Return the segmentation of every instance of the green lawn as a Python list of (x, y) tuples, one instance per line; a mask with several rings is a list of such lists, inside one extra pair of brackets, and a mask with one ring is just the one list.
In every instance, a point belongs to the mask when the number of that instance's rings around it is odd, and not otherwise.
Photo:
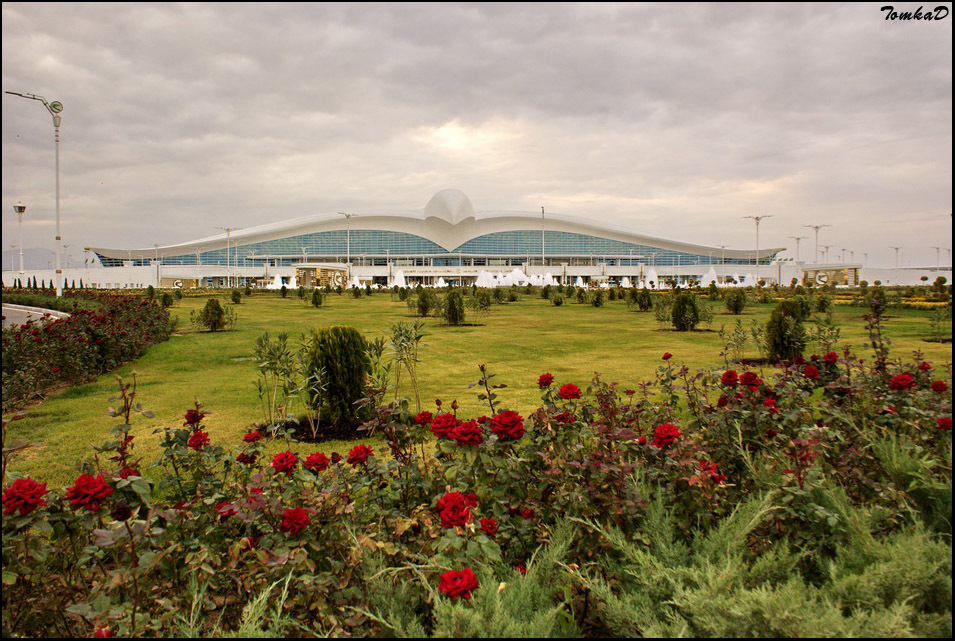
[[(652, 313), (630, 312), (623, 301), (608, 302), (602, 309), (569, 302), (558, 308), (537, 296), (522, 294), (519, 301), (495, 306), (474, 325), (451, 327), (429, 318), (419, 368), (423, 408), (434, 411), (434, 399), (460, 402), (460, 416), (471, 417), (486, 413), (468, 384), (478, 380), (481, 362), (508, 388), (498, 392), (501, 405), (526, 414), (536, 408), (540, 397), (536, 382), (540, 373), (551, 372), (557, 384), (574, 382), (584, 389), (596, 371), (606, 380), (635, 388), (638, 383), (653, 378), (664, 351), (673, 353), (673, 364), (684, 364), (692, 369), (722, 366), (719, 327), (731, 329), (740, 317), (748, 331), (752, 318), (764, 324), (773, 305), (751, 305), (739, 318), (725, 314), (721, 303), (713, 303), (716, 314), (709, 330), (685, 333), (659, 329)], [(171, 311), (179, 321), (178, 332), (167, 342), (152, 348), (147, 355), (115, 373), (129, 381), (136, 372), (139, 402), (156, 413), (152, 420), (134, 414), (135, 451), (147, 465), (158, 457), (156, 428), (181, 425), (183, 413), (197, 400), (211, 413), (205, 421), (214, 442), (234, 447), (250, 426), (263, 420), (255, 385), (257, 373), (253, 358), (254, 339), (263, 332), (288, 331), (293, 337), (322, 325), (347, 324), (357, 327), (366, 337), (388, 336), (391, 323), (414, 320), (404, 303), (384, 292), (356, 299), (348, 295), (327, 295), (325, 305), (317, 310), (297, 298), (258, 293), (236, 307), (239, 323), (235, 332), (201, 333), (189, 325), (189, 313), (205, 303), (206, 297), (187, 298)], [(107, 375), (92, 383), (70, 389), (30, 409), (27, 417), (9, 425), (8, 439), (40, 443), (16, 458), (11, 468), (57, 487), (73, 482), (77, 462), (91, 454), (90, 446), (104, 442), (115, 420), (105, 414), (117, 389), (115, 375)], [(894, 310), (885, 325), (894, 358), (908, 360), (916, 349), (939, 366), (951, 362), (951, 345), (926, 342), (930, 331), (927, 311)], [(867, 350), (862, 308), (837, 306), (833, 318), (841, 329), (840, 344), (850, 343), (859, 354)], [(352, 444), (337, 442), (302, 446), (303, 451), (347, 452)], [(746, 356), (757, 357), (752, 341)], [(411, 396), (411, 389), (405, 385), (400, 393)]]

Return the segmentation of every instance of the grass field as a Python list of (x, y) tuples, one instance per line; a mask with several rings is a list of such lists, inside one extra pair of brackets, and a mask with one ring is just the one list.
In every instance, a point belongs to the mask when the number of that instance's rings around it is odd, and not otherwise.
[[(91, 455), (91, 446), (106, 441), (116, 420), (105, 413), (118, 389), (115, 373), (130, 382), (136, 373), (138, 401), (156, 414), (151, 420), (134, 414), (135, 451), (146, 467), (159, 456), (157, 428), (181, 425), (184, 412), (198, 400), (210, 414), (205, 421), (214, 442), (233, 448), (250, 426), (263, 420), (255, 385), (257, 374), (253, 353), (254, 339), (264, 332), (289, 332), (294, 338), (319, 326), (345, 324), (358, 328), (367, 338), (389, 335), (392, 322), (414, 320), (404, 303), (384, 292), (356, 299), (348, 295), (328, 295), (325, 305), (317, 310), (297, 298), (260, 293), (235, 306), (239, 324), (233, 332), (201, 333), (189, 324), (189, 313), (205, 304), (206, 297), (185, 298), (171, 311), (178, 320), (177, 334), (138, 360), (94, 382), (63, 391), (31, 409), (26, 417), (9, 425), (8, 439), (40, 443), (17, 457), (10, 468), (56, 487), (73, 482), (77, 462)], [(720, 326), (730, 330), (740, 317), (748, 331), (752, 318), (764, 325), (773, 305), (751, 305), (741, 317), (726, 314), (721, 303), (711, 303), (716, 316), (707, 330), (683, 333), (659, 329), (652, 313), (629, 312), (624, 301), (613, 301), (600, 308), (567, 302), (559, 308), (536, 296), (522, 294), (519, 301), (495, 306), (473, 325), (451, 327), (429, 317), (419, 371), (423, 409), (434, 411), (434, 399), (459, 402), (461, 416), (471, 417), (486, 413), (468, 384), (478, 380), (481, 362), (508, 388), (499, 391), (500, 405), (526, 414), (536, 409), (539, 399), (536, 380), (543, 371), (553, 373), (556, 383), (574, 382), (584, 389), (594, 374), (629, 387), (653, 378), (664, 351), (674, 354), (671, 362), (691, 368), (722, 367)], [(926, 311), (894, 310), (885, 323), (885, 334), (892, 340), (891, 357), (908, 361), (916, 349), (937, 366), (951, 362), (951, 345), (928, 342), (931, 332)], [(869, 358), (862, 307), (835, 307), (834, 320), (841, 330), (840, 344), (850, 344), (856, 352)], [(334, 442), (304, 446), (305, 451), (346, 452), (352, 443)], [(750, 341), (747, 357), (759, 356)], [(400, 394), (411, 396), (410, 386), (404, 386)]]

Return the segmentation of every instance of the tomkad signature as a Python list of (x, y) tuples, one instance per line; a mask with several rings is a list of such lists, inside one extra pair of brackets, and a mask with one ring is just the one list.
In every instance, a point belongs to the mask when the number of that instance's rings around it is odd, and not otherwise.
[(885, 13), (885, 20), (942, 20), (948, 17), (949, 13), (949, 8), (944, 6), (938, 6), (931, 10), (924, 11), (921, 5), (915, 12), (910, 11), (896, 12), (893, 5), (881, 6), (881, 11)]

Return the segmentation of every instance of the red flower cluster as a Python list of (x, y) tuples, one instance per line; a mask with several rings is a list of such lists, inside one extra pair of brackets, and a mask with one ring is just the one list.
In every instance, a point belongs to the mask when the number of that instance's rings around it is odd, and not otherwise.
[(549, 387), (553, 383), (554, 377), (549, 373), (544, 373), (539, 377), (538, 382), (539, 388), (544, 389), (542, 388)]
[(290, 451), (280, 452), (274, 456), (271, 464), (272, 468), (278, 473), (290, 474), (298, 464), (298, 460), (295, 454)]
[(825, 355), (824, 359), (827, 364), (831, 365), (835, 365), (838, 360), (838, 355), (835, 351), (830, 351)]
[(247, 443), (253, 443), (259, 441), (264, 437), (256, 430), (252, 430), (254, 431), (248, 433), (243, 436), (243, 441)]
[(367, 459), (373, 455), (373, 449), (363, 444), (359, 444), (351, 449), (345, 461), (354, 466), (367, 463)]
[(450, 413), (444, 413), (434, 417), (431, 423), (431, 432), (438, 438), (447, 438), (450, 431), (456, 426), (458, 422), (455, 416)]
[(501, 441), (514, 440), (518, 440), (522, 438), (525, 432), (523, 424), (523, 417), (511, 410), (505, 410), (494, 416), (491, 420), (491, 430)]
[(185, 419), (184, 426), (198, 426), (207, 414), (207, 412), (203, 412), (198, 409), (189, 409), (184, 416)]
[(422, 411), (416, 416), (415, 421), (415, 425), (425, 425), (429, 424), (432, 420), (433, 416), (430, 411)]
[(937, 429), (945, 431), (951, 431), (952, 427), (952, 421), (951, 417), (942, 417), (937, 420)]
[(189, 447), (197, 451), (202, 450), (210, 441), (209, 434), (201, 430), (191, 433), (188, 443)]
[(928, 371), (932, 369), (932, 367), (930, 363), (924, 361), (919, 363), (918, 368), (921, 371)]
[(330, 466), (330, 461), (324, 453), (319, 452), (311, 454), (304, 460), (304, 467), (313, 472), (318, 472), (323, 471)]
[(65, 498), (70, 501), (72, 509), (76, 510), (82, 508), (95, 512), (99, 510), (103, 501), (113, 494), (113, 489), (105, 481), (101, 473), (95, 478), (87, 474), (82, 474), (75, 482), (73, 486), (67, 489)]
[(439, 589), (451, 598), (456, 599), (460, 598), (469, 599), (473, 591), (477, 589), (479, 586), (476, 576), (471, 568), (465, 568), (460, 571), (451, 570), (442, 574), (439, 585)]
[(301, 508), (289, 508), (284, 511), (281, 522), (280, 529), (294, 536), (296, 536), (311, 523), (307, 511)]
[(566, 400), (576, 399), (581, 398), (581, 391), (579, 387), (572, 383), (568, 383), (560, 387), (558, 394), (559, 398)]
[(741, 384), (745, 386), (751, 391), (757, 391), (762, 384), (763, 381), (753, 372), (749, 372), (747, 371), (742, 374), (739, 380)]
[(812, 365), (807, 365), (803, 370), (803, 377), (810, 380), (814, 380), (819, 378), (819, 373), (818, 368)]
[(671, 353), (667, 352), (662, 356), (662, 360), (667, 361), (665, 360), (669, 360), (673, 356)]
[(466, 495), (459, 492), (449, 492), (439, 499), (436, 506), (440, 514), (442, 525), (443, 528), (462, 527), (472, 520), (470, 509), (477, 506), (477, 497), (473, 492)]
[(447, 434), (447, 438), (456, 441), (458, 445), (467, 446), (473, 446), (480, 445), (483, 441), (483, 435), (482, 430), (477, 421), (472, 419), (468, 421), (457, 421), (457, 423)]
[(236, 461), (243, 464), (248, 465), (253, 465), (256, 460), (256, 456), (247, 454), (243, 452), (236, 457)]
[(492, 519), (488, 518), (481, 518), (480, 521), (481, 530), (489, 536), (494, 537), (496, 534), (498, 528), (498, 524)]
[(947, 385), (944, 381), (938, 380), (931, 383), (931, 389), (935, 392), (939, 394), (945, 393), (948, 389)]
[(654, 438), (652, 445), (660, 449), (665, 449), (681, 436), (678, 426), (669, 423), (665, 423), (656, 427), (654, 431)]
[(777, 405), (777, 401), (773, 399), (767, 399), (763, 401), (763, 407), (767, 409), (770, 414), (776, 414), (780, 412)]
[(4, 514), (10, 514), (18, 510), (21, 516), (25, 516), (37, 507), (47, 505), (42, 496), (49, 492), (46, 488), (46, 484), (39, 484), (30, 478), (16, 479), (3, 493), (2, 501)]
[(915, 379), (910, 373), (904, 373), (894, 376), (889, 382), (889, 388), (896, 391), (905, 391), (914, 388), (915, 384)]
[(738, 373), (734, 370), (729, 370), (724, 372), (721, 378), (721, 383), (723, 386), (735, 388), (739, 382), (739, 378)]

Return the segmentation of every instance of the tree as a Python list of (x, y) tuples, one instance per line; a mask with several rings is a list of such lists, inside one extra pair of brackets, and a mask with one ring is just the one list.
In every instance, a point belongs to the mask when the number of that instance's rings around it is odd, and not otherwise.
[(777, 362), (785, 360), (793, 360), (802, 354), (806, 344), (806, 335), (803, 322), (807, 316), (807, 312), (803, 303), (797, 299), (783, 300), (772, 312), (766, 328), (767, 346), (770, 358)]
[(218, 299), (212, 297), (201, 310), (196, 310), (191, 313), (190, 318), (191, 322), (196, 326), (205, 328), (212, 332), (228, 329), (234, 326), (236, 319), (235, 315), (231, 308), (227, 309), (222, 306)]
[(679, 292), (674, 298), (671, 310), (671, 320), (674, 327), (678, 331), (693, 331), (700, 322), (700, 311), (698, 307), (698, 302), (693, 294), (686, 292)]
[(465, 315), (464, 301), (462, 295), (456, 291), (450, 291), (447, 295), (444, 310), (444, 318), (448, 324), (456, 326), (464, 323)]

